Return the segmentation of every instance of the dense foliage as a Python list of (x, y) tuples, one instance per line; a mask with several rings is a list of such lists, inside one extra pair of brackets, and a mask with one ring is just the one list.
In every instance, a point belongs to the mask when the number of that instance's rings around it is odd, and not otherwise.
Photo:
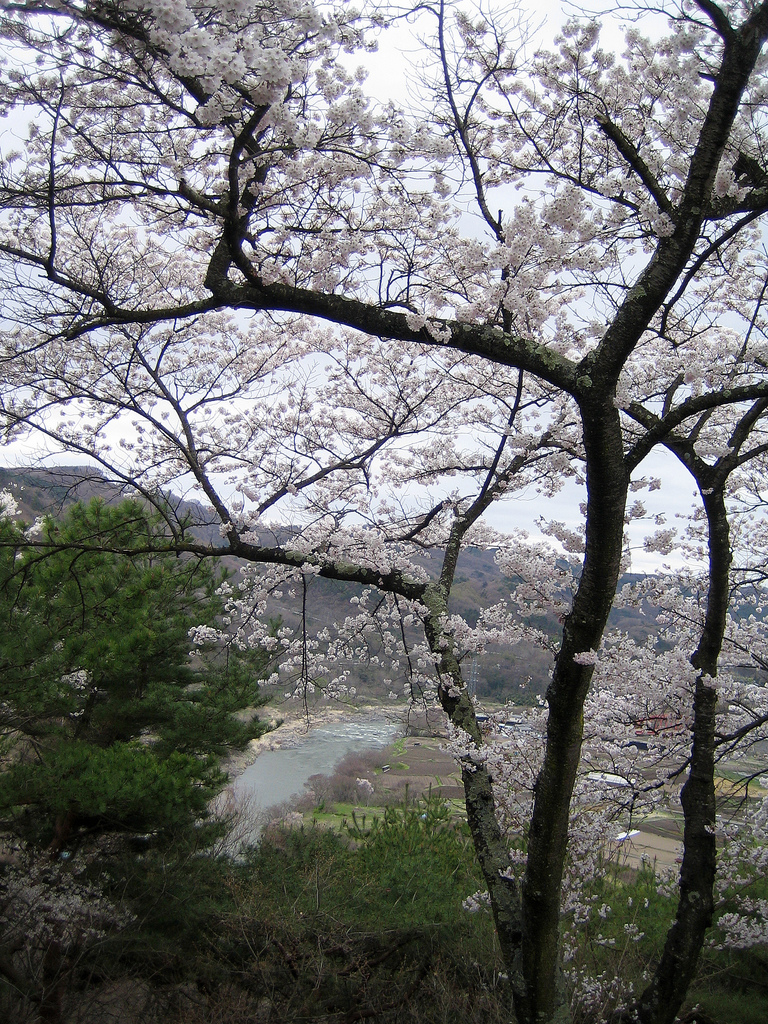
[[(48, 1019), (58, 1021), (88, 1013), (114, 1016), (129, 1024), (241, 1024), (245, 1021), (313, 1022), (374, 1017), (388, 1024), (498, 1024), (509, 1020), (509, 981), (487, 913), (466, 913), (467, 897), (481, 880), (468, 832), (438, 800), (431, 799), (357, 813), (340, 832), (318, 827), (308, 820), (292, 829), (272, 823), (261, 843), (237, 861), (180, 850), (103, 858), (90, 869), (101, 876), (102, 894), (92, 891), (82, 861), (30, 878), (2, 877), (6, 903), (15, 906), (15, 920), (5, 923), (7, 936), (26, 931), (28, 944), (46, 939), (28, 932), (34, 916), (29, 890), (52, 905), (67, 898), (79, 935), (46, 978), (42, 962), (27, 972), (27, 989), (0, 984), (0, 1008), (20, 1024), (35, 1020), (41, 993), (58, 985), (59, 1001), (47, 1000)], [(675, 896), (661, 890), (651, 868), (633, 873), (617, 858), (606, 875), (593, 881), (592, 894), (602, 912), (594, 925), (580, 925), (573, 961), (586, 976), (603, 979), (607, 986), (640, 986), (662, 947)], [(712, 950), (708, 950), (681, 1018), (687, 1024), (762, 1024), (768, 1009), (765, 950)], [(605, 1008), (582, 1009), (578, 1019), (588, 1024)]]
[(222, 579), (211, 564), (154, 552), (161, 522), (138, 499), (111, 506), (94, 499), (89, 505), (75, 504), (59, 519), (46, 518), (29, 531), (6, 514), (0, 523), (4, 541), (0, 571), (0, 722), (5, 757), (0, 776), (0, 801), (5, 821), (50, 841), (55, 852), (84, 829), (94, 833), (116, 830), (171, 833), (205, 815), (210, 799), (223, 782), (217, 757), (232, 747), (240, 748), (264, 730), (253, 709), (244, 720), (236, 713), (263, 703), (258, 684), (266, 662), (254, 651), (246, 660), (229, 651), (229, 664), (221, 656), (189, 660), (189, 630), (194, 623), (212, 622), (222, 609), (215, 592)]

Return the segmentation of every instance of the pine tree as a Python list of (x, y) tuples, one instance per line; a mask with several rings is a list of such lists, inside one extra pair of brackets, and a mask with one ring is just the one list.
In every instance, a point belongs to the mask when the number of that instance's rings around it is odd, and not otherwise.
[(224, 780), (218, 758), (230, 748), (241, 748), (265, 728), (252, 711), (244, 716), (237, 714), (262, 703), (257, 682), (265, 664), (261, 653), (211, 652), (194, 665), (189, 658), (189, 627), (214, 621), (221, 607), (216, 591), (223, 575), (208, 562), (156, 552), (161, 520), (135, 499), (112, 505), (96, 500), (72, 506), (61, 520), (45, 519), (32, 546), (24, 530), (6, 516), (0, 524), (5, 540), (0, 568), (0, 729), (4, 738), (5, 768), (0, 774), (0, 807), (6, 816), (51, 845), (55, 853), (81, 830), (174, 833), (204, 817), (209, 802)]

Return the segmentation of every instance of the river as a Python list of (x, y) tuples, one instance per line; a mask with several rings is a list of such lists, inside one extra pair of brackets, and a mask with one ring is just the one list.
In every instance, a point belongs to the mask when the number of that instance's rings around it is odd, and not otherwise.
[(252, 809), (264, 810), (283, 803), (301, 794), (310, 777), (317, 774), (331, 774), (340, 761), (350, 753), (389, 745), (403, 732), (402, 724), (390, 719), (371, 717), (363, 720), (345, 719), (316, 726), (304, 735), (294, 735), (289, 744), (278, 748), (265, 750), (235, 779), (232, 789), (237, 803), (248, 803)]

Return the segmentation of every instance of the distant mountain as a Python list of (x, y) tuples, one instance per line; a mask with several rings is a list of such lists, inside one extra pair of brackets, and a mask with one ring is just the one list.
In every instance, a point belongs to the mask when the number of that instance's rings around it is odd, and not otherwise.
[[(58, 515), (72, 502), (98, 497), (111, 504), (137, 494), (108, 480), (95, 468), (82, 466), (64, 466), (53, 468), (0, 468), (0, 489), (12, 493), (25, 518), (30, 521), (43, 514)], [(477, 695), (499, 700), (532, 701), (547, 688), (552, 656), (533, 644), (521, 643), (512, 648), (489, 649), (476, 663)], [(460, 556), (450, 609), (474, 626), (482, 608), (496, 604), (509, 596), (512, 582), (501, 574), (495, 563), (495, 550), (468, 548)], [(361, 587), (315, 577), (311, 582), (307, 613), (309, 629), (319, 630), (353, 614), (352, 598), (360, 593)], [(194, 524), (192, 531), (198, 539), (216, 546), (220, 545), (220, 537), (213, 510), (200, 503), (168, 494), (168, 501), (176, 517)], [(643, 640), (655, 628), (652, 610), (625, 609), (614, 610), (611, 624), (627, 631), (637, 640)], [(359, 688), (380, 694), (390, 688), (383, 680), (390, 674), (384, 666), (356, 664), (350, 666)], [(281, 617), (285, 625), (298, 628), (300, 621), (296, 607), (285, 598), (271, 602), (266, 614), (270, 617)], [(558, 637), (560, 624), (554, 614), (533, 617), (530, 623), (552, 637)], [(440, 554), (425, 552), (421, 560), (427, 571), (437, 576)], [(231, 572), (238, 572), (239, 560), (228, 557), (222, 560)], [(380, 653), (374, 636), (365, 638), (373, 655)], [(403, 677), (396, 690), (407, 681)]]
[[(104, 477), (97, 468), (85, 466), (62, 466), (50, 468), (28, 467), (20, 468), (0, 467), (0, 490), (6, 490), (13, 495), (25, 519), (32, 521), (39, 516), (47, 514), (57, 517), (69, 505), (77, 501), (87, 502), (97, 497), (112, 505), (126, 498), (140, 496), (135, 488), (120, 485)], [(221, 543), (217, 522), (212, 509), (196, 501), (188, 501), (169, 492), (166, 497), (176, 519), (194, 524), (193, 534), (200, 540), (218, 547)]]

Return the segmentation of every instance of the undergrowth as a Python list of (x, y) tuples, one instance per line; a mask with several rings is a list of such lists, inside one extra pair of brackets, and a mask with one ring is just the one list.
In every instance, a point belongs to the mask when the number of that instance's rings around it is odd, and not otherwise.
[[(511, 1019), (510, 994), (490, 915), (466, 913), (462, 901), (483, 886), (466, 827), (444, 802), (429, 796), (421, 801), (377, 810), (355, 809), (341, 831), (308, 824), (298, 828), (274, 827), (238, 861), (187, 850), (135, 853), (111, 859), (111, 897), (130, 904), (136, 923), (105, 939), (76, 964), (63, 965), (59, 1024), (254, 1024), (326, 1022), (344, 1024), (369, 1019), (388, 1024), (505, 1024)], [(590, 973), (633, 983), (637, 992), (660, 952), (674, 907), (659, 891), (652, 869), (623, 872), (594, 883), (595, 906), (611, 907), (578, 932), (577, 960)], [(768, 950), (740, 952), (708, 948), (681, 1019), (702, 1024), (762, 1024), (768, 1017)], [(33, 1024), (37, 1016), (13, 1017), (13, 998), (1, 992), (8, 1021)], [(583, 1022), (600, 1019), (600, 1007), (575, 1014)]]
[(140, 910), (140, 925), (101, 953), (101, 974), (115, 977), (128, 970), (167, 986), (174, 982), (179, 999), (169, 999), (162, 1014), (163, 1024), (238, 1024), (311, 1021), (350, 1022), (369, 1018), (386, 1023), (494, 1024), (509, 1021), (508, 994), (491, 920), (466, 914), (460, 905), (481, 883), (466, 828), (437, 799), (429, 798), (414, 805), (386, 809), (375, 824), (356, 815), (342, 833), (314, 826), (290, 829), (275, 827), (238, 862), (193, 857), (178, 865), (146, 859), (122, 890)]

